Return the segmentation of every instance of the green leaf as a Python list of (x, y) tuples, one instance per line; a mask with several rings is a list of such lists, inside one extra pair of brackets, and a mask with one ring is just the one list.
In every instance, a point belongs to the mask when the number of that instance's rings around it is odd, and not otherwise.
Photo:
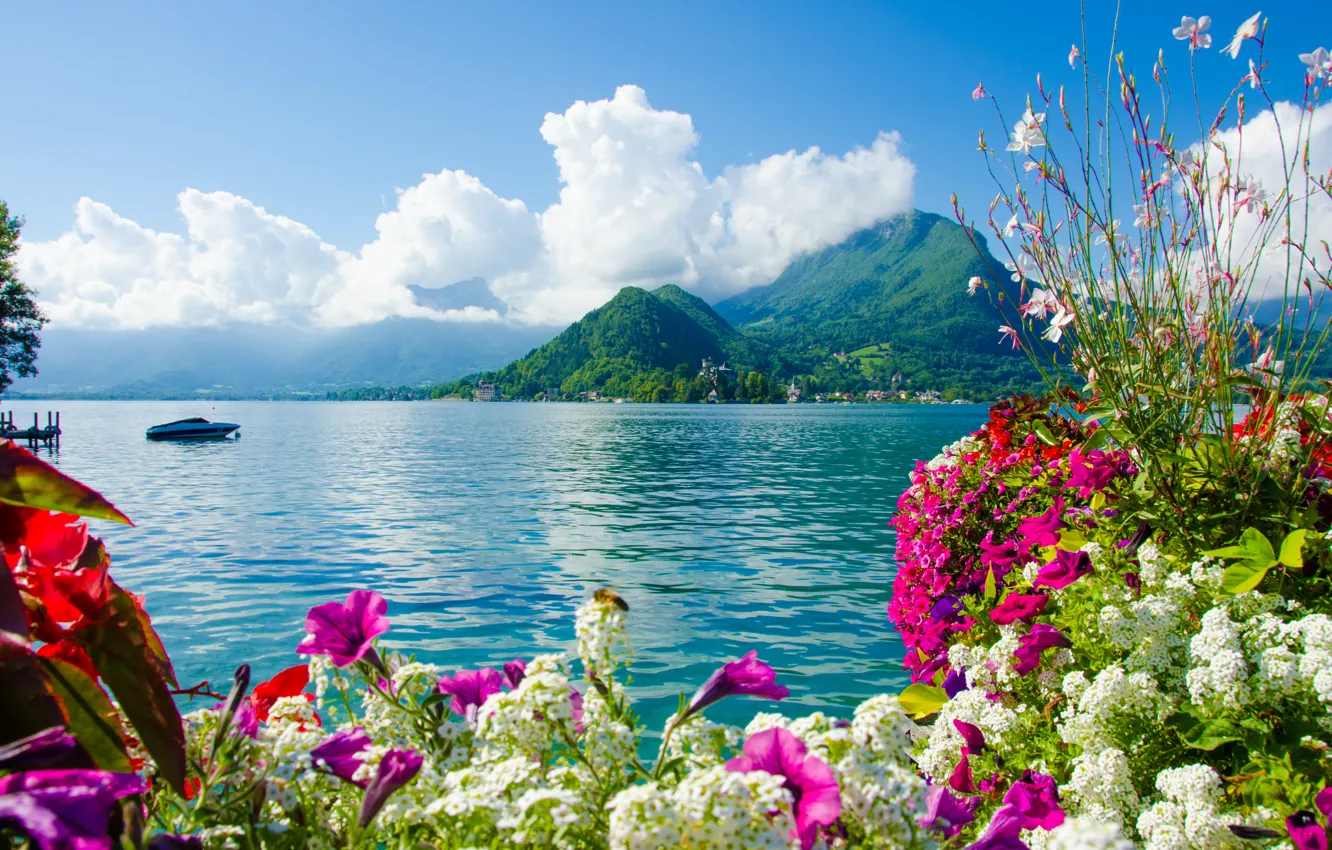
[(1079, 551), (1085, 547), (1088, 541), (1086, 536), (1080, 529), (1066, 529), (1061, 532), (1056, 548), (1068, 552), (1075, 552)]
[(0, 442), (0, 502), (13, 505), (105, 519), (132, 525), (129, 519), (97, 492), (60, 472), (10, 441)]
[(1279, 563), (1292, 568), (1299, 568), (1303, 566), (1302, 551), (1307, 533), (1307, 529), (1297, 529), (1286, 536), (1282, 542), (1278, 559)]
[(909, 686), (899, 695), (899, 702), (905, 711), (915, 719), (920, 719), (938, 712), (948, 700), (947, 693), (941, 688), (916, 683)]
[(1204, 555), (1225, 558), (1243, 558), (1249, 560), (1263, 562), (1265, 569), (1276, 561), (1276, 554), (1267, 538), (1257, 529), (1249, 527), (1241, 535), (1239, 545), (1203, 552)]
[(1223, 744), (1242, 740), (1246, 730), (1231, 722), (1223, 719), (1199, 721), (1180, 736), (1190, 748), (1208, 751), (1214, 750)]
[(984, 598), (987, 600), (993, 600), (997, 593), (996, 580), (992, 567), (987, 572), (984, 587)]
[(1104, 507), (1106, 500), (1104, 493), (1098, 492), (1091, 497), (1090, 506), (1093, 512), (1099, 511)]
[(68, 719), (67, 730), (89, 754), (99, 769), (117, 772), (132, 772), (132, 767), (127, 754), (120, 720), (109, 699), (96, 682), (75, 665), (55, 658), (40, 658), (39, 661), (56, 696)]
[(1056, 445), (1060, 441), (1057, 441), (1044, 423), (1039, 421), (1034, 421), (1032, 424), (1033, 431), (1040, 440), (1048, 445)]
[(177, 792), (184, 796), (185, 762), (185, 741), (181, 718), (139, 616), (137, 602), (125, 591), (112, 582), (111, 595), (101, 619), (77, 630), (75, 637), (92, 659), (100, 674), (132, 725), (136, 736), (151, 755), (160, 773)]
[(1222, 575), (1221, 590), (1231, 594), (1238, 594), (1246, 592), (1255, 588), (1259, 585), (1274, 562), (1260, 567), (1256, 561), (1245, 560), (1236, 562), (1228, 566)]

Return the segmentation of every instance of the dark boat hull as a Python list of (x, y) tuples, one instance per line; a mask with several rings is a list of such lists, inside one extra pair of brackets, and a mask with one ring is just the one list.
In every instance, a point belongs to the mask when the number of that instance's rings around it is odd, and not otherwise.
[(193, 441), (219, 439), (225, 439), (235, 432), (239, 430), (239, 425), (228, 429), (204, 428), (189, 430), (184, 429), (154, 433), (151, 429), (147, 434), (147, 439), (155, 441)]

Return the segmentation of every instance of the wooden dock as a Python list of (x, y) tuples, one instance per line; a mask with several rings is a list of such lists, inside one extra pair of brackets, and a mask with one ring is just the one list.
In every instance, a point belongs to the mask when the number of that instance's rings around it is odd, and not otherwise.
[(33, 412), (33, 423), (30, 428), (20, 429), (15, 426), (13, 412), (9, 410), (7, 414), (0, 412), (0, 439), (8, 439), (17, 442), (25, 442), (31, 447), (43, 446), (50, 447), (59, 447), (62, 431), (60, 425), (60, 413), (47, 411), (47, 422), (44, 428), (40, 425), (38, 412)]

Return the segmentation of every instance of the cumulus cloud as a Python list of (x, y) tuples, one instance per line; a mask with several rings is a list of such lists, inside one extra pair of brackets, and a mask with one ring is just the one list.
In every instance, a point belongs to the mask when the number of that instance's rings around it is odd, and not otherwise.
[[(1274, 214), (1265, 221), (1255, 210), (1234, 212), (1223, 205), (1217, 221), (1234, 249), (1225, 260), (1230, 269), (1252, 283), (1250, 300), (1280, 299), (1283, 293), (1298, 298), (1304, 279), (1330, 275), (1325, 243), (1332, 238), (1332, 199), (1313, 182), (1332, 176), (1332, 104), (1320, 106), (1311, 113), (1292, 103), (1280, 102), (1271, 110), (1264, 110), (1242, 125), (1214, 134), (1211, 142), (1229, 152), (1231, 175), (1249, 186), (1261, 186)], [(1219, 186), (1226, 159), (1213, 150), (1207, 163)], [(1307, 249), (1309, 256), (1302, 262), (1298, 253), (1282, 244), (1284, 238)], [(1284, 221), (1288, 203), (1290, 215), (1289, 231)], [(1307, 174), (1301, 159), (1308, 157)]]
[(432, 311), (415, 303), (408, 285), (437, 286), (482, 276), (507, 308), (506, 320), (534, 323), (571, 322), (627, 285), (653, 286), (673, 281), (711, 300), (769, 282), (798, 254), (831, 245), (861, 228), (911, 208), (914, 167), (902, 153), (897, 133), (887, 133), (838, 157), (815, 148), (778, 154), (708, 177), (693, 156), (699, 137), (688, 114), (652, 108), (643, 89), (623, 85), (610, 99), (577, 103), (543, 120), (541, 135), (552, 146), (562, 186), (558, 201), (542, 212), (530, 211), (521, 200), (500, 198), (473, 175), (445, 169), (398, 193), (395, 209), (376, 218), (377, 238), (353, 253), (325, 243), (309, 228), (226, 192), (183, 191), (177, 198), (184, 234), (152, 232), (88, 197), (76, 204), (74, 227), (55, 241), (24, 243), (19, 256), (20, 270), (57, 325), (132, 328), (248, 321), (345, 326), (400, 315), (459, 321), (496, 321), (502, 318), (494, 309)]

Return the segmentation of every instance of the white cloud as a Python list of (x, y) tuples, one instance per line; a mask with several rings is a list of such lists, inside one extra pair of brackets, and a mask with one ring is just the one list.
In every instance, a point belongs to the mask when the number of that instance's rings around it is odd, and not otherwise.
[(414, 304), (407, 284), (437, 286), (476, 276), (487, 278), (515, 321), (570, 322), (626, 286), (674, 282), (712, 299), (771, 281), (795, 255), (830, 245), (875, 221), (910, 209), (914, 166), (901, 154), (897, 134), (881, 134), (870, 146), (832, 157), (814, 147), (728, 168), (711, 180), (692, 156), (699, 137), (689, 115), (653, 108), (640, 88), (624, 85), (608, 100), (575, 103), (562, 114), (547, 114), (540, 132), (552, 147), (563, 187), (558, 201), (542, 213), (531, 212), (522, 201), (500, 198), (473, 175), (445, 169), (398, 193), (396, 208), (376, 218), (377, 238), (354, 254), (325, 243), (309, 228), (229, 193), (186, 190), (177, 197), (185, 235), (149, 231), (89, 198), (79, 200), (73, 230), (50, 242), (25, 243), (19, 255), (20, 270), (56, 323), (67, 326), (137, 327), (251, 321), (350, 325), (403, 314), (459, 321), (493, 321), (501, 318), (492, 310), (433, 312)]
[[(1305, 245), (1321, 276), (1329, 275), (1329, 264), (1322, 242), (1332, 240), (1332, 198), (1309, 183), (1300, 160), (1308, 153), (1309, 177), (1325, 179), (1332, 170), (1332, 104), (1320, 106), (1310, 114), (1294, 103), (1280, 102), (1271, 110), (1264, 110), (1242, 126), (1217, 133), (1211, 141), (1229, 151), (1232, 174), (1244, 180), (1254, 179), (1266, 192), (1275, 215), (1265, 222), (1256, 211), (1231, 212), (1225, 203), (1216, 219), (1234, 249), (1224, 261), (1231, 271), (1246, 270), (1245, 278), (1254, 280), (1250, 299), (1281, 298), (1283, 291), (1296, 298), (1303, 292), (1302, 279), (1309, 276), (1310, 265), (1280, 243), (1288, 235), (1292, 242)], [(1225, 159), (1214, 149), (1208, 152), (1209, 173), (1220, 175)], [(1279, 196), (1286, 185), (1292, 187), (1289, 232), (1284, 224), (1285, 203)], [(1260, 245), (1265, 249), (1255, 265), (1255, 252)]]

